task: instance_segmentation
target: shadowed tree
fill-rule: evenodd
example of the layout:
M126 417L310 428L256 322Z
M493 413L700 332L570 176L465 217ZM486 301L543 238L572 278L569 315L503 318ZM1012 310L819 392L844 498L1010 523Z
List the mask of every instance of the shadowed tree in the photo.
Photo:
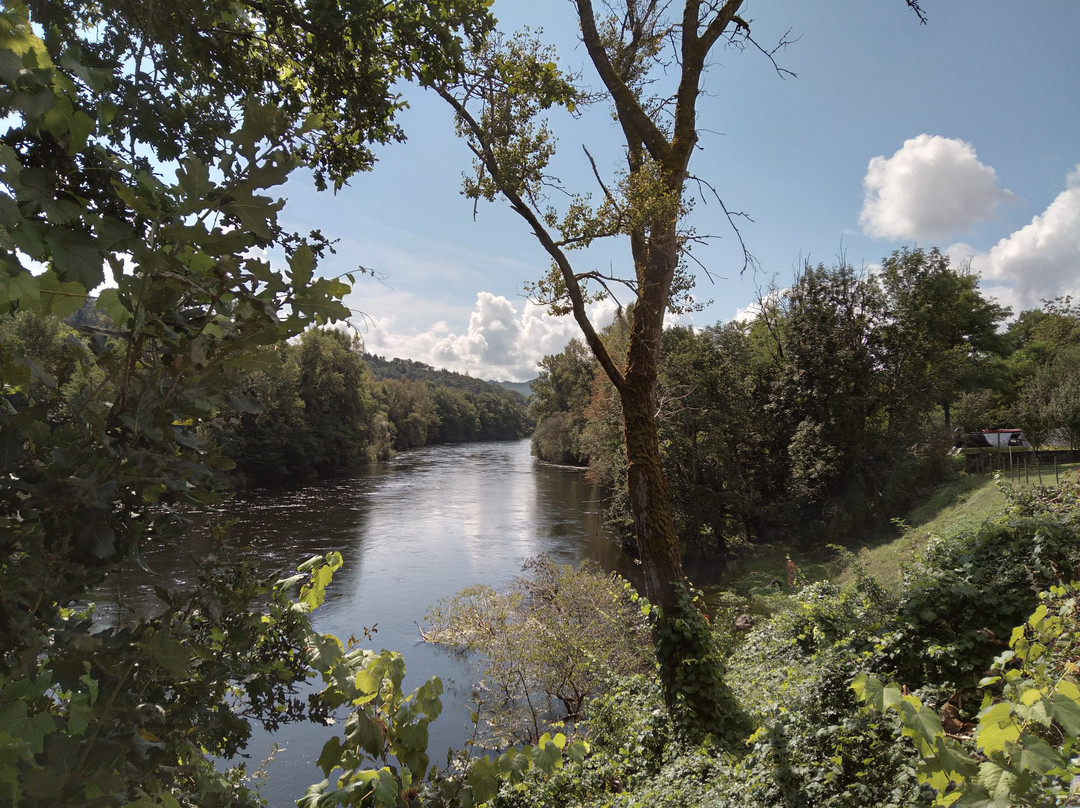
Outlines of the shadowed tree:
M724 42L738 49L759 48L748 21L739 16L742 0L713 3L690 0L677 4L637 0L594 7L590 0L574 0L582 41L603 88L596 98L589 95L557 67L552 51L527 34L509 38L491 36L487 47L474 54L471 72L460 81L437 84L435 89L456 111L458 128L475 155L475 174L464 183L467 196L492 200L501 195L527 223L553 263L551 273L535 285L535 295L557 313L572 313L597 361L617 391L622 408L627 461L626 481L647 595L660 610L655 637L668 706L679 710L682 699L693 698L691 725L716 732L731 728L732 703L720 683L721 665L706 624L684 578L659 445L656 420L658 363L664 317L669 311L691 306L692 276L684 263L696 235L686 227L690 162L698 140L697 111L711 54ZM550 206L545 193L554 141L543 114L557 104L573 112L598 99L610 103L620 136L626 166L615 177L604 177L586 150L598 197L575 193L562 212ZM611 355L585 309L591 300L628 296L628 347L624 357ZM571 253L610 236L627 240L631 258L625 273L587 269ZM907 2L922 18L917 1Z
M317 259L330 247L325 237L288 234L277 217L283 203L270 196L301 163L334 184L371 165L370 143L401 137L392 115L401 105L389 90L398 79L433 79L460 62L462 37L489 24L483 0L436 2L235 2L231 0L4 0L0 25L0 310L63 318L80 310L108 273L113 283L96 298L100 316L79 318L80 337L64 338L78 365L60 374L51 338L0 342L0 804L21 806L88 805L252 806L264 804L241 780L217 769L245 749L254 721L269 729L334 709L296 695L315 665L328 672L343 658L338 641L315 636L305 615L321 603L336 560L314 564L298 604L284 594L299 578L275 587L230 552L199 553L197 575L185 585L162 573L146 615L128 615L117 595L122 622L91 620L86 600L127 562L146 564L145 550L182 538L184 511L216 498L212 488L228 464L198 432L235 404L237 373L257 362L256 349L299 335L310 325L348 317L345 282L316 275ZM427 771L427 756L415 756L412 770Z
M893 322L886 337L895 403L891 414L896 423L893 432L902 433L908 426L907 419L926 410L925 403L931 402L942 408L946 432L951 431L951 406L964 391L981 387L992 375L989 357L1005 353L1005 339L998 331L999 324L1011 313L1009 309L985 299L978 290L979 277L968 271L950 268L948 257L935 248L929 252L919 249L897 251L883 263L882 281Z

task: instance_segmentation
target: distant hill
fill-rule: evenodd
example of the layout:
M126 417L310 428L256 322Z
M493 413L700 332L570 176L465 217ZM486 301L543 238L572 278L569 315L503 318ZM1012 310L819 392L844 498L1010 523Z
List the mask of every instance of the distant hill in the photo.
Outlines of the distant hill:
M532 395L532 388L531 390L532 380L523 382L501 381L490 381L491 384L495 384L513 392L517 392L527 399Z
M362 357L376 380L394 379L421 382L428 381L438 386L475 393L494 392L509 390L527 398L531 393L528 382L523 383L486 381L460 373L442 369L437 369L424 363L412 360L395 358L391 359L365 353Z

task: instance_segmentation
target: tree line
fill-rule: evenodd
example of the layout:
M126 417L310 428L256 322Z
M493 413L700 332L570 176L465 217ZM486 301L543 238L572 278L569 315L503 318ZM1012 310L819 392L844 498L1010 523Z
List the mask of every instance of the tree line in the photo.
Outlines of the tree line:
M727 540L831 541L896 515L949 468L948 457L958 432L1007 427L1022 427L1034 444L1080 445L1080 308L1064 297L1023 313L1005 327L1010 311L982 296L975 274L953 267L940 251L915 249L895 252L877 273L859 272L849 266L806 266L790 287L761 295L753 317L700 329L670 327L662 335L657 421L677 527L685 548L705 552L724 552ZM621 482L625 460L617 400L585 346L575 341L558 355L545 356L530 410L537 423L532 440L535 454L551 462L583 464L611 493L610 515L615 525L630 525ZM625 342L625 325L617 321L604 335L612 352Z
M434 444L522 438L531 430L524 397L491 383L406 360L387 361L363 353L360 338L337 329L312 328L293 340L283 340L251 356L244 367L235 368L228 383L229 399L215 417L202 423L191 438L212 442L235 467L230 482L235 486L298 483L354 471L367 463L389 459L397 451ZM9 348L35 357L35 377L21 398L47 400L49 384L63 389L75 383L81 367L77 357L88 349L79 343L93 330L107 330L109 320L90 302L66 320L29 311L0 315L0 337ZM412 378L396 378L399 367L409 367ZM107 389L112 383L103 376L100 381Z
M412 380L388 377L386 368L394 365L363 353L360 338L335 329L311 329L296 341L279 343L262 359L262 366L244 373L237 381L236 394L247 401L209 429L227 457L235 461L242 481L293 482L330 476L356 469L370 462L389 459L396 451L436 444L521 438L530 433L525 398L497 385L417 363L426 379Z

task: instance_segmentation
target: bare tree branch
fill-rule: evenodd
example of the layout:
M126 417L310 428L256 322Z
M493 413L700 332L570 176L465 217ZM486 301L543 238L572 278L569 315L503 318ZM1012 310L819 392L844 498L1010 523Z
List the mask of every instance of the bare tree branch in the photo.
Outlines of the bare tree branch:
M527 223L542 246L558 268L564 280L574 317L588 345L617 389L626 382L623 373L611 356L588 316L583 292L567 256L554 240L536 213L514 189L500 177L498 163L485 137L483 128L461 100L456 97L447 87L436 85L434 89L454 110L460 123L470 136L470 148L490 173L513 208Z
M905 0L908 6L917 16L921 24L926 25L927 23L927 18L920 5L920 0Z
M616 204L616 200L602 178L599 172L595 161L587 147L583 145L582 147L590 163L594 176L608 201L614 206Z
M698 176L692 176L688 179L694 180L700 188L706 188L714 197L723 211L730 227L737 237L743 258L743 265L739 273L744 274L748 268L757 269L759 265L755 256L750 252L739 227L735 220L741 218L752 223L754 220L746 213L742 211L730 211L716 189L711 183ZM707 203L707 197L702 193L701 198Z

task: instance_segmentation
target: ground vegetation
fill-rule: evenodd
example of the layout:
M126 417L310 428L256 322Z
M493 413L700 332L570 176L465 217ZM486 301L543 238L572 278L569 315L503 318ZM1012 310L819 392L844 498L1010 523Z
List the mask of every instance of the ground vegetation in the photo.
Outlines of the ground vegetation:
M1064 805L1074 798L1080 702L1075 656L1078 623L1075 580L1078 572L1077 482L1068 478L1057 485L1014 487L1000 481L1005 506L982 525L934 538L914 553L901 581L887 588L868 575L855 555L841 550L839 561L848 568L847 584L808 580L796 570L767 602L748 627L735 628L736 613L719 604L713 609L713 632L728 656L728 680L753 730L738 750L713 739L687 741L666 708L657 672L623 676L591 701L576 729L591 748L579 769L528 775L521 784L505 783L493 804L521 808L543 805L706 806L946 806Z

